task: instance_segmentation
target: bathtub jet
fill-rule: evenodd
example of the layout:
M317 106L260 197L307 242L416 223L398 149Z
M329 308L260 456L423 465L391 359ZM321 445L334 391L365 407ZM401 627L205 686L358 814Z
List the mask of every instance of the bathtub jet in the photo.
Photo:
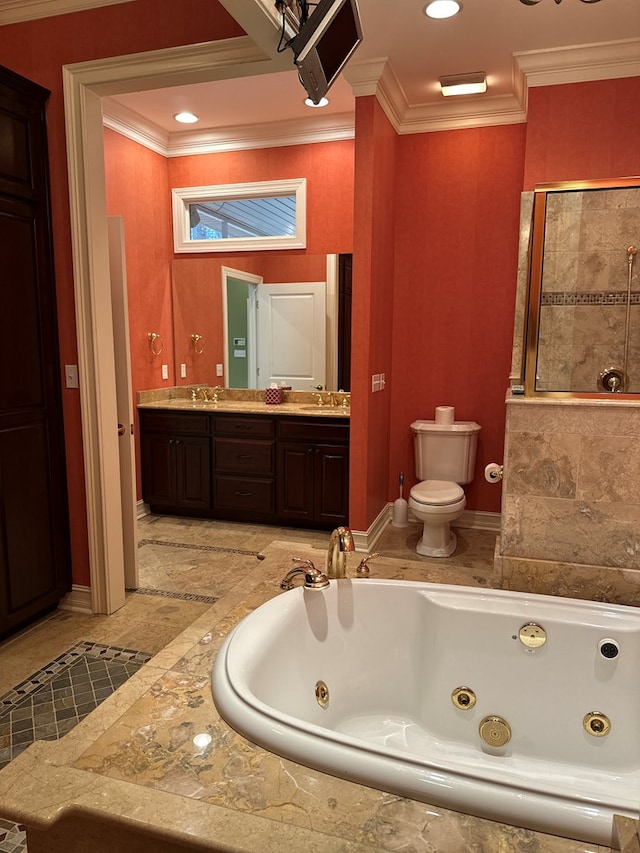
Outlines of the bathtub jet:
M296 588L264 604L246 618L227 637L212 672L213 699L221 715L233 729L272 752L327 773L427 803L515 825L598 844L610 845L613 813L638 819L640 799L640 734L633 688L640 668L640 612L636 608L536 595L404 581L374 580L338 580L320 592Z

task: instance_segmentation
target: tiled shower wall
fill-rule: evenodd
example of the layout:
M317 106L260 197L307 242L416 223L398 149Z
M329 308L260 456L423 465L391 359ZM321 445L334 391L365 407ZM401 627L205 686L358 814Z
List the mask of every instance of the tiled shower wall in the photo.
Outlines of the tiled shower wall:
M536 378L536 389L542 391L594 392L604 390L598 384L599 375L610 366L624 366L629 280L628 247L640 247L640 191L637 187L575 191L549 192L547 196L546 222ZM629 391L640 392L640 253L632 264L626 367Z
M640 403L618 400L534 399L508 395L507 405L500 547L504 587L515 589L640 605Z

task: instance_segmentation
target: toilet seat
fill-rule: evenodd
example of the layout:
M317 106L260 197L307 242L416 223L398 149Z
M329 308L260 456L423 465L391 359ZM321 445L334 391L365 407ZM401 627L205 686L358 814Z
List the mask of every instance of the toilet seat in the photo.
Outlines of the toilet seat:
M410 497L417 503L426 506L445 506L457 503L464 497L464 491L458 484L450 481L436 480L425 480L413 486L410 491Z

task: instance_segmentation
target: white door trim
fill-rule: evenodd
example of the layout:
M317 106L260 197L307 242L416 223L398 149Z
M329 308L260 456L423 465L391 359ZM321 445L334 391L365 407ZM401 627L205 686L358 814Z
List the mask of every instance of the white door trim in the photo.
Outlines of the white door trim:
M116 390L108 254L102 107L101 98L105 95L278 71L284 60L279 56L268 58L247 36L206 44L194 45L63 66L63 74L72 249L86 496L92 607L94 613L112 613L124 603L122 528L120 509L120 484L117 445Z

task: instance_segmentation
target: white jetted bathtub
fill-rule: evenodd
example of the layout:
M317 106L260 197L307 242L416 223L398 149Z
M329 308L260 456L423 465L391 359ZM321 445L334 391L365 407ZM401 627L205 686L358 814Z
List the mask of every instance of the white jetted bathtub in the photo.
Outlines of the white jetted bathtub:
M272 599L243 620L228 637L215 662L212 676L213 696L221 716L237 731L270 751L334 775L417 800L521 826L596 843L610 844L613 813L638 818L640 802L640 609L568 599L426 583L378 580L343 580L318 591L297 588Z

